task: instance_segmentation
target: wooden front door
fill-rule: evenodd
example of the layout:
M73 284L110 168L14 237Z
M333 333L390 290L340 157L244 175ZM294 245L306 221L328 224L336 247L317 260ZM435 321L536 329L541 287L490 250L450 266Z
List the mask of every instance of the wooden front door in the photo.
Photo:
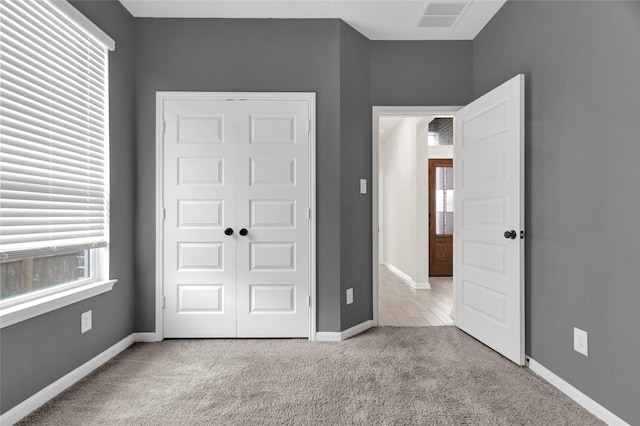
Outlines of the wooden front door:
M453 159L429 159L429 276L453 276L453 209L454 205L453 184Z

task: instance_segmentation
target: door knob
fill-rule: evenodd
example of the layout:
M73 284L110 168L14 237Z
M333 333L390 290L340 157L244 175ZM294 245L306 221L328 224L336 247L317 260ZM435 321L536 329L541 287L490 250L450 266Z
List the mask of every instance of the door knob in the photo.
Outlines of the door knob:
M516 231L514 230L510 230L512 231L507 231L504 233L504 237L508 239L516 239L517 235Z
M233 229L231 228L227 228L224 230L224 234L228 236L231 236L233 233Z
M246 236L248 234L248 230L246 228L242 228L239 232L240 235L242 236Z

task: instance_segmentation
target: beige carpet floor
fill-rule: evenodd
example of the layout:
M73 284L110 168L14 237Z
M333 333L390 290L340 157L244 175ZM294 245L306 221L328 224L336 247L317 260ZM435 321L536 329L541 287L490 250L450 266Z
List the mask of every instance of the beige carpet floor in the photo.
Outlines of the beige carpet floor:
M293 425L593 425L602 423L567 397L527 369L515 365L454 327L395 328L381 326L341 343L312 343L305 340L168 340L160 343L136 344L23 420L20 424L75 425L240 425L250 424Z

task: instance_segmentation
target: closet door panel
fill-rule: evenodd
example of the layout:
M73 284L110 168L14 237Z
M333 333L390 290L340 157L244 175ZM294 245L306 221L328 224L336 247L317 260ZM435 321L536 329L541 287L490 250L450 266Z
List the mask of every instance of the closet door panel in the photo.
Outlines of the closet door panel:
M308 323L309 305L309 223L308 216L310 187L309 176L309 104L304 101L248 101L238 102L237 109L238 136L237 141L237 220L239 229L247 229L247 235L238 235L237 302L237 337L307 337L309 332Z
M163 139L164 158L163 195L165 213L164 228L164 244L163 283L165 300L164 317L164 337L236 337L236 235L225 235L224 229L236 229L235 140L236 136L234 102L207 100L166 100L163 109L164 128Z

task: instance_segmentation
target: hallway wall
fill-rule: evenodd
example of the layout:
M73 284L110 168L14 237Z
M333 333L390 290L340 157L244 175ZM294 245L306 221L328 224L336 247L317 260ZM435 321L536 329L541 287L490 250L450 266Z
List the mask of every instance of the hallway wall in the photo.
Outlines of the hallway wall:
M417 241L416 224L417 186L418 188L416 155L417 149L417 126L421 119L408 117L401 120L393 129L391 133L384 136L380 144L379 161L380 167L383 171L383 189L384 197L383 210L384 224L383 228L384 236L384 261L409 276L415 282L417 278L417 270L416 247Z

